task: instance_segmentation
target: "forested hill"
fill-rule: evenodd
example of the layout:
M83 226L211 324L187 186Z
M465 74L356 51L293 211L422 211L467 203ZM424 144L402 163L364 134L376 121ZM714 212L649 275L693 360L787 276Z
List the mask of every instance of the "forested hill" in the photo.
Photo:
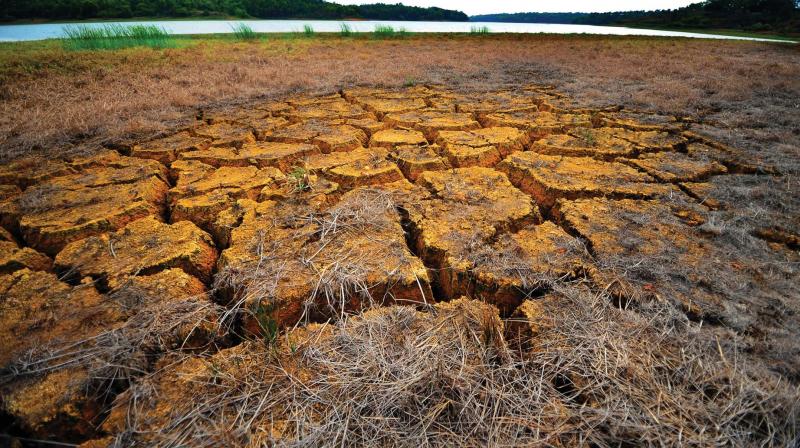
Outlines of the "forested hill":
M709 0L673 10L616 12L604 13L528 13L483 15L470 17L471 21L500 22L580 24L597 25L620 25L671 28L685 28L700 29L704 28L737 29L752 31L777 31L800 34L800 0Z
M148 17L178 18L183 17L224 16L251 18L353 19L451 21L468 21L468 16L462 12L437 8L410 7L399 4L342 5L321 0L0 0L0 20L35 19L92 19Z

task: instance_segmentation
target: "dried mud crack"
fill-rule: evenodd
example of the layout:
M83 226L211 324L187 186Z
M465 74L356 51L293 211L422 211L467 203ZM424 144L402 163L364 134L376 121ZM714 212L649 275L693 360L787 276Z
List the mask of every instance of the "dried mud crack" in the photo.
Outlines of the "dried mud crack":
M0 167L0 408L19 437L103 446L533 445L538 446L738 445L786 446L797 440L800 405L800 303L798 198L777 168L751 164L736 150L694 133L685 118L657 119L635 111L581 108L548 87L534 85L501 91L465 92L430 85L397 90L355 88L324 96L290 98L200 114L194 125L160 138L75 159L22 158Z

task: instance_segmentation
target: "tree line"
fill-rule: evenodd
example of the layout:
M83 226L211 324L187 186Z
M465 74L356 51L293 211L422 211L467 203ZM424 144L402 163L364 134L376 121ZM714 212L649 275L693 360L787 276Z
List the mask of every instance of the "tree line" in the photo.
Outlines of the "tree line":
M777 31L793 33L800 33L800 0L708 0L703 2L672 10L614 12L604 13L529 13L484 15L471 17L472 21L576 24L596 25L620 25L677 28L702 28L735 29L754 31Z
M7 20L32 19L100 19L150 17L178 18L186 17L223 16L242 18L266 18L287 19L293 18L314 19L339 19L354 18L384 20L467 21L469 17L462 12L433 7L429 8L411 7L398 4L342 5L321 0L5 0L0 2L0 19Z

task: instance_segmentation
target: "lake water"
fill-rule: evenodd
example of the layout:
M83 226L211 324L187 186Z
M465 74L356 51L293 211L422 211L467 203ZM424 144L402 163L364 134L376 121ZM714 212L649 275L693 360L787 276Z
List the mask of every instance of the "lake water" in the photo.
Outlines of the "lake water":
M439 22L381 21L346 21L354 32L372 32L377 25L387 25L398 29L403 28L410 32L445 32L469 32L472 27L487 26L491 32L502 33L528 33L581 34L665 36L699 38L769 41L779 41L774 39L752 38L682 32L600 26L526 23ZM185 21L161 21L80 23L87 26L100 27L106 24L117 23L129 25L136 24L154 24L162 27L174 34L197 34L230 33L233 25L244 22L257 32L278 33L301 31L305 25L310 25L318 32L339 32L342 21L303 20L243 20L239 21L217 20L187 20ZM63 28L68 23L48 23L46 24L12 25L0 25L0 41L26 41L63 37Z

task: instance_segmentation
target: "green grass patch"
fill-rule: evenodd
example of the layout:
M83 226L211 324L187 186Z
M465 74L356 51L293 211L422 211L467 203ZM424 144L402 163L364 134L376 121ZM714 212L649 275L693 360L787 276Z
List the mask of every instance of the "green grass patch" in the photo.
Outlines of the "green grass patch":
M311 25L307 24L303 26L303 33L305 37L313 37L316 33L314 29Z
M351 37L354 32L349 24L344 23L340 23L340 35L343 37Z
M272 303L267 304L263 302L259 301L252 310L255 318L259 325L264 342L268 345L274 344L277 339L280 330L277 321L273 318L276 306Z
M233 36L237 40L254 40L258 38L257 34L251 27L244 23L240 22L235 25L231 26Z
M470 34L473 35L486 35L490 33L490 29L486 26L472 26L470 30Z
M113 50L140 46L159 49L176 47L174 37L163 28L153 25L131 25L109 24L101 27L96 27L84 25L67 26L63 28L64 37L63 42L65 49L76 51L85 50Z
M376 38L382 39L401 38L406 36L410 33L404 28L396 30L391 26L387 25L376 25L374 31L373 36Z

